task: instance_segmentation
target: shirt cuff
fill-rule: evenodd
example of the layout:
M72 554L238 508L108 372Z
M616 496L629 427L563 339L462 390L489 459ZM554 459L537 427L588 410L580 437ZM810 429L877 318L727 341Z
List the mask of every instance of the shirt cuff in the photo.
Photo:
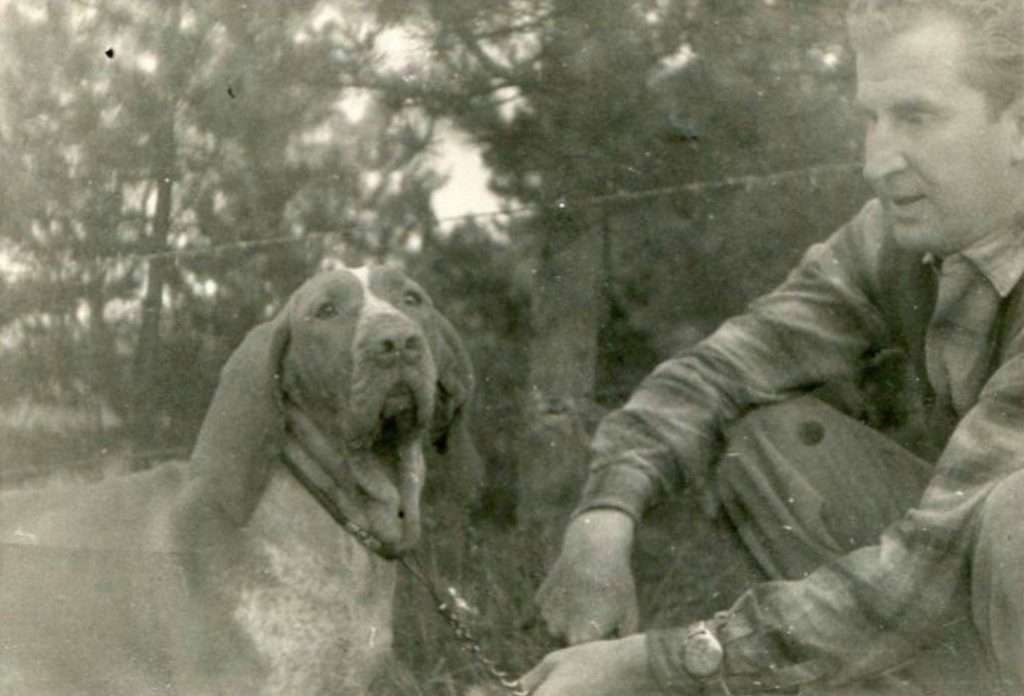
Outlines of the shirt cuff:
M573 514L574 517L593 509L606 508L618 509L632 517L638 523L642 517L652 493L652 483L647 475L627 465L615 464L592 471L585 486L579 503Z
M662 691L667 694L685 694L689 696L700 694L703 685L686 671L682 664L682 655L688 628L676 628L654 629L647 632L646 636L649 670Z
M653 630L647 633L648 665L654 679L666 694L730 694L734 696L770 693L796 693L802 686L826 680L828 674L834 671L834 665L826 658L811 659L801 662L792 662L786 659L780 646L760 639L759 633L744 615L730 611L717 613L714 618L688 626Z

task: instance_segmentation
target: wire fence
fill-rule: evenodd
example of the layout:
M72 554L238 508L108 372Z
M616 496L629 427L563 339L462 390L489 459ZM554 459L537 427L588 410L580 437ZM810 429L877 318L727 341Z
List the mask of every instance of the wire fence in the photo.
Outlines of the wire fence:
M718 190L739 188L746 191L774 186L796 179L807 179L815 186L819 177L847 175L859 170L861 164L850 162L822 164L765 174L739 175L633 191L622 191L579 199L568 197L557 199L551 203L514 206L498 210L469 212L437 218L437 223L442 226L455 226L463 223L501 220L535 214L545 209L568 211L589 209L616 203L628 203L681 194L702 194ZM314 231L253 240L240 240L195 247L187 247L144 253L129 253L98 256L92 262L101 265L110 265L166 259L173 260L214 256L219 254L294 244L301 244L328 239L339 234L351 234L360 230L358 226L352 228Z
M545 209L555 209L565 211L580 210L620 203L628 203L681 194L702 194L718 190L739 188L745 191L776 186L794 180L808 180L815 186L819 177L848 175L859 170L861 164L850 162L837 162L774 172L766 174L727 176L718 179L689 182L676 185L632 191L622 191L580 199L562 198L549 203L515 206L489 211L476 211L437 218L437 224L454 226L465 223L503 220L535 214ZM172 249L150 253L124 254L97 257L96 263L110 263L143 262L152 260L194 258L226 253L323 240L339 234L340 230L308 232L300 236L292 235L254 240L243 240L199 247ZM188 448L174 447L155 449L122 449L114 452L101 449L91 455L64 462L64 469L71 471L107 466L145 466L152 461L188 457ZM37 471L6 466L3 471L5 483L32 479Z

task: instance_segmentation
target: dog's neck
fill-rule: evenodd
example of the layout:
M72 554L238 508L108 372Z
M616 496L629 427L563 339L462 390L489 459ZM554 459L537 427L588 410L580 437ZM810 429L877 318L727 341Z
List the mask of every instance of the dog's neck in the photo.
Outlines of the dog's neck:
M373 552L380 553L375 544L366 538L370 534L364 531L352 519L355 502L346 496L331 473L339 464L347 459L345 451L339 452L319 427L298 408L291 408L288 413L288 426L282 453L284 462L293 475L339 525L345 528Z
M300 446L293 440L286 443L282 453L285 463L295 478L333 519L341 527L351 534L369 551L390 560L392 555L389 549L383 546L369 531L357 524L343 508L345 500L324 468L316 461Z
M420 439L379 448L355 451L341 449L317 426L313 419L294 406L286 412L287 430L283 452L285 462L294 475L338 524L347 530L374 552L386 558L393 558L414 546L418 540L420 532L419 499L425 473Z
M391 646L392 604L397 566L380 558L339 527L309 497L309 493L283 465L272 473L263 501L247 527L253 566L240 572L229 585L237 594L234 616L268 669L261 680L260 694L326 693L333 679L341 679L344 684L369 684L376 668L383 665Z

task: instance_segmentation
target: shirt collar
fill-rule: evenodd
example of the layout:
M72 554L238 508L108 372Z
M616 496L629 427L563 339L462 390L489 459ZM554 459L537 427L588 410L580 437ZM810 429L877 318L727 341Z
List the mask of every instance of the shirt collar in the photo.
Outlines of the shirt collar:
M1018 223L1009 227L1001 234L988 236L979 242L959 253L973 264L976 268L991 284L1000 296L1004 298L1011 293L1024 274L1024 225ZM924 262L938 267L940 260L930 253L924 256Z

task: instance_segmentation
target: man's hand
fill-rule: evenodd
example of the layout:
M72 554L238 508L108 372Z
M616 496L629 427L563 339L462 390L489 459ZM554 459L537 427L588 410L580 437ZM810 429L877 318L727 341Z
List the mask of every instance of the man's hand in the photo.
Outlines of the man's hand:
M521 678L520 683L531 696L576 696L583 694L590 696L620 696L625 693L634 696L654 696L663 694L647 667L647 652L645 635L640 634L618 640L593 642L550 653L536 666Z
M633 539L634 525L633 519L621 511L600 509L587 512L573 520L567 528L560 555L537 593L536 601L550 633L557 637L563 637L572 645L614 635L626 636L637 631L638 617L635 586L630 567L630 557Z

